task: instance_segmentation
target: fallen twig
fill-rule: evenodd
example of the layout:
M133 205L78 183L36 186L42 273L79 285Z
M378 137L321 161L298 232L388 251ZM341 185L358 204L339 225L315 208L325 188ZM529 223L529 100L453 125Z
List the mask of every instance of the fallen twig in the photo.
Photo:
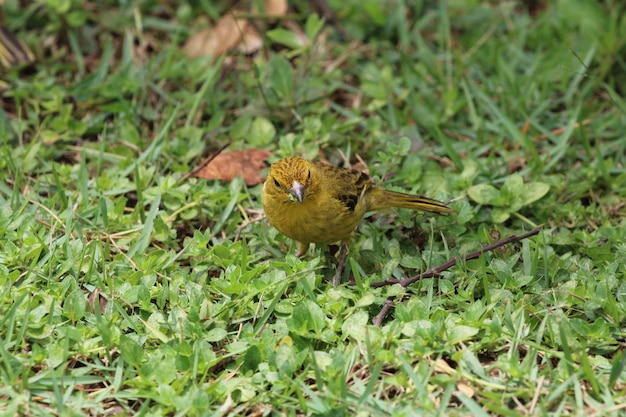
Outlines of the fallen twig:
M435 277L441 275L441 273L455 265L460 257L454 256L446 262L417 275L404 279L389 278L385 280L371 283L370 286L374 288L378 288L383 286L399 284L404 288L422 279ZM465 261L478 258L484 253L498 248L511 243L519 241L538 234L542 226L539 226L534 229L520 235L513 235L489 245L485 246L478 250L470 253L461 257ZM384 305L379 314L373 320L373 324L377 326L381 325L384 318L393 306L393 299L389 299Z
M373 324L378 327L382 327L382 322L386 316L389 311L394 307L394 300L393 298L389 298L385 303L382 308L380 312L375 316L373 320Z

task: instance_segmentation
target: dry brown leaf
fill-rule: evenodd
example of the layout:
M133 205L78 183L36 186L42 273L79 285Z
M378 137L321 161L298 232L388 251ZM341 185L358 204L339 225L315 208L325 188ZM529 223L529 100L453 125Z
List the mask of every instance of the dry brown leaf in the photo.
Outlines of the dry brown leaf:
M435 359L435 370L449 375L453 375L455 373L454 369L450 367L450 366L445 360L441 359L437 359L436 361Z
M253 55L261 49L263 45L263 41L261 37L254 27L248 24L242 38L237 47L242 52L247 55Z
M189 57L195 57L215 55L221 55L239 44L246 29L249 24L248 20L236 18L233 13L229 13L222 17L214 27L203 30L191 36L186 43L183 50Z
M255 53L262 48L262 37L248 20L236 17L246 12L236 8L227 12L217 23L214 27L203 30L190 36L182 50L190 57L213 56L221 55L236 47L243 52L250 55ZM284 16L288 7L286 0L264 0L261 14L272 17ZM259 13L254 3L250 14L254 15ZM264 26L258 21L255 25L260 27Z
M247 186L252 186L262 182L261 173L266 166L265 161L271 155L271 151L260 149L249 149L227 152L223 152L218 155L202 169L194 173L193 176L208 179L217 179L231 181L237 176L242 175Z
M102 296L99 289L95 288L88 296L88 303L91 308L91 312L96 312L96 308L99 308L101 316L105 314L107 308L108 300Z
M457 389L462 393L471 398L474 397L475 391L471 386L462 382L457 382Z
M287 11L287 0L264 0L263 3L264 10L262 10L262 13L268 16L272 16L276 17L285 15ZM254 14L259 13L254 6L253 11Z

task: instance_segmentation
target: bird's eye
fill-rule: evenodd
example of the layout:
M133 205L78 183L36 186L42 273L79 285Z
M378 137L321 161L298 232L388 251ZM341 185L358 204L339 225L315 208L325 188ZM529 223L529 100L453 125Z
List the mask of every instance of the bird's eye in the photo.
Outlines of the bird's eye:
M281 186L280 182L278 180L274 179L274 183L276 187L280 188Z

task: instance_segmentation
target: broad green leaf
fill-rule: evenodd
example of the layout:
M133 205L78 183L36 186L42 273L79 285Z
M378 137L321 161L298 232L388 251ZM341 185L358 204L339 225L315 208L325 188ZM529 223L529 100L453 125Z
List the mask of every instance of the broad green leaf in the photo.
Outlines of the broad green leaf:
M368 321L368 315L365 311L361 310L346 319L342 326L342 332L347 335L355 339L360 341L364 341L366 336L366 332Z
M507 209L503 208L499 208L497 207L492 210L491 216L494 223L501 223L509 219L510 217L510 213Z
M511 278L513 273L510 266L507 263L500 259L495 259L491 264L492 269L498 279L503 282Z
M292 375L297 368L297 362L293 346L287 343L281 343L276 351L275 360L276 366L279 372L283 375L288 377Z
M271 71L270 82L276 93L283 99L290 99L293 93L293 69L291 63L286 59L276 55L271 59L270 64Z
M355 306L358 307L365 307L374 304L376 297L375 295L371 293L367 293L362 297L357 300Z
M319 18L318 14L313 13L308 16L305 25L305 32L310 42L312 42L318 34L324 25L324 20Z
M545 196L548 192L551 187L547 184L539 182L534 182L526 185L524 192L524 205L530 204L540 199Z
M259 116L254 119L247 139L249 144L253 146L260 147L271 144L276 134L276 130L274 126L267 118Z
M140 365L143 358L143 348L132 338L126 335L122 334L120 337L119 349L122 357L126 362L136 367Z
M215 328L211 330L206 334L205 339L206 340L210 342L218 342L224 339L227 335L227 333L225 329L221 328Z
M447 338L450 343L454 344L470 339L478 333L479 329L474 327L463 325L458 325L451 328L446 329Z
M171 405L174 401L177 396L177 394L173 388L168 384L161 383L163 384L159 384L157 392L158 392L158 399L160 403L167 405Z
M251 346L246 353L243 358L242 368L245 372L245 370L256 371L258 367L262 360L262 354L260 350L257 346Z
M399 141L398 146L398 151L399 155L403 156L407 155L409 151L411 146L411 142L410 139L405 136L402 136Z
M177 378L176 358L171 355L162 355L166 352L158 352L155 354L151 355L150 360L146 362L142 365L142 369L146 367L151 367L155 370L152 375L153 380L161 384L169 384Z
M244 116L238 117L232 124L229 128L229 134L234 140L245 139L250 133L251 128L252 124L252 120L249 116L245 115Z
M284 45L290 48L295 49L305 46L305 42L297 35L292 31L280 28L278 28L267 32L267 36L273 41L280 44Z
M522 177L518 174L513 174L506 179L500 193L501 197L507 206L514 206L517 200L521 201L520 197L523 196L524 190L524 182Z
M500 192L496 188L491 185L487 184L480 184L473 186L468 189L468 194L471 199L480 204L487 205L502 205L502 201L500 196Z
M84 294L82 290L78 289L71 292L66 298L63 305L63 310L64 316L73 321L80 320L84 315L87 304L87 301L85 293Z
M315 303L309 300L305 300L304 302L300 303L294 308L292 317L287 322L289 329L306 337L312 331L315 333L319 333L323 328L325 324L325 317L321 308Z
M47 347L46 352L46 357L45 359L47 366L53 369L59 366L68 360L68 356L69 352L67 352L62 343L54 343Z

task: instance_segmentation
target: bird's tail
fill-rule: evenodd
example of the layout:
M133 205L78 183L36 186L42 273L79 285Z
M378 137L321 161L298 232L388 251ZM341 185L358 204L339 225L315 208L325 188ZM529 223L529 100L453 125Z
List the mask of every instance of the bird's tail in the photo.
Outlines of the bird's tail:
M24 64L29 64L33 62L35 58L30 49L21 41L4 25L0 25L0 62L6 67L12 67Z
M380 188L373 188L371 191L370 210L379 210L394 207L411 209L439 213L448 213L455 211L448 207L445 203L432 199L426 197L413 195L387 190Z

